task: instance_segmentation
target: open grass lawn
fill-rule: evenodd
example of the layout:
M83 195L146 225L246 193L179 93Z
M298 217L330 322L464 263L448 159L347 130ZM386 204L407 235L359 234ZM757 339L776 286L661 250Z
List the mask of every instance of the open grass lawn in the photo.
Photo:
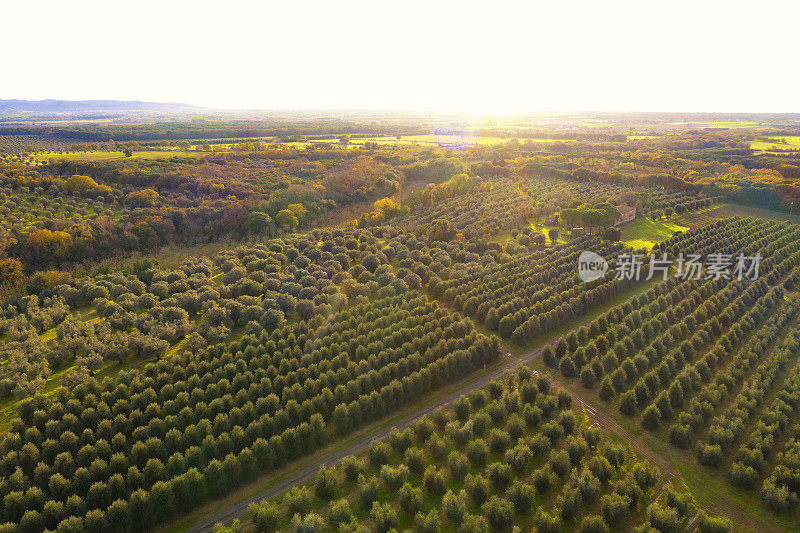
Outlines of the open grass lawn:
M540 233L544 235L545 239L545 245L550 246L556 244L563 244L572 240L572 235L563 228L556 226L546 226L535 223L537 222L530 221L528 224L533 231L532 235L536 233ZM504 243L511 238L511 230L507 230L499 233L490 239L493 242L499 242ZM549 230L554 227L559 231L559 235L555 242L552 241L549 236Z
M554 243L550 238L549 233L550 227L534 223L530 223L532 230L537 233L542 233L545 237L547 245L560 244L566 243L572 239L572 237L568 232L561 228L555 228L559 230L559 235Z
M761 218L778 221L787 221L800 224L800 207L795 208L795 213L791 214L784 212L754 207L732 204L718 204L706 209L694 212L686 213L676 216L672 220L679 224L688 226L693 229L704 225L719 219L735 216L748 216Z
M733 204L716 204L707 208L675 215L670 218L655 221L645 218L639 218L621 229L623 243L634 248L643 248L649 251L655 244L668 240L676 230L682 232L699 228L718 220L735 216L748 216L780 221L787 221L800 224L800 214L792 214L764 209Z
M671 220L661 221L655 221L645 218L640 218L622 228L622 242L627 245L635 249L642 249L651 250L655 244L668 240L675 232L682 232L690 229L686 226L680 225Z

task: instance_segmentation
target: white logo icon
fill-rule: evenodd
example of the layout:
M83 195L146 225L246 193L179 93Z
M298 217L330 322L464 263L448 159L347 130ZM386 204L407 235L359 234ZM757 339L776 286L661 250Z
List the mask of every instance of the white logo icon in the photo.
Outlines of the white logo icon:
M583 251L580 255L578 261L578 272L580 279L584 282L589 282L600 278L608 271L609 267L608 263L605 258L592 251Z

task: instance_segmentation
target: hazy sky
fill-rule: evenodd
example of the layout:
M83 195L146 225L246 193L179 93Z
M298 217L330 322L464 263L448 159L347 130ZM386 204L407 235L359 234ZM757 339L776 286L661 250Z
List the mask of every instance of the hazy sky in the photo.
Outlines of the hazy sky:
M0 49L4 51L0 81L0 98L121 99L170 101L225 108L299 108L409 109L498 113L544 110L741 111L800 112L796 50L800 2L670 1L588 1L508 2L497 0L478 2L305 0L278 2L139 0L135 2L17 0L4 2Z

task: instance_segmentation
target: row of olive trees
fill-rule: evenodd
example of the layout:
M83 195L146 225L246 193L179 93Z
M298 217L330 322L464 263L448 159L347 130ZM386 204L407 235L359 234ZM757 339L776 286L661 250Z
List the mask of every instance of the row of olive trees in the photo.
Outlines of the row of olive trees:
M636 461L624 447L605 442L598 427L587 427L581 417L571 409L571 398L566 392L552 390L546 378L533 379L527 367L520 367L515 376L459 398L451 408L441 409L400 431L393 429L386 442L376 442L363 456L349 457L338 467L322 470L310 484L296 487L274 502L251 504L251 516L257 531L267 533L288 528L306 531L324 531L344 528L349 531L389 531L409 522L414 531L427 532L450 528L463 532L510 531L514 525L530 524L543 531L557 531L564 525L575 524L582 531L603 531L626 524L651 502L660 477L655 467ZM647 509L649 523L687 523L695 508L689 496L668 491L663 504L655 503ZM709 524L721 525L721 532L731 528L725 521L702 517L701 531L716 531ZM234 530L235 526L218 526L219 531ZM547 507L537 502L552 501Z
M121 372L115 380L88 380L69 390L60 388L54 397L40 396L22 403L19 416L0 445L2 517L11 522L43 520L55 527L63 521L81 521L88 527L97 517L128 510L128 516L137 516L142 502L161 502L142 519L154 525L185 505L222 494L248 479L255 472L277 468L314 450L330 439L329 422L338 433L347 433L406 404L498 357L498 343L475 332L468 321L443 309L415 293L411 293L358 304L333 315L285 325L226 344L215 344L194 354L186 352L133 371ZM184 498L187 482L195 492Z

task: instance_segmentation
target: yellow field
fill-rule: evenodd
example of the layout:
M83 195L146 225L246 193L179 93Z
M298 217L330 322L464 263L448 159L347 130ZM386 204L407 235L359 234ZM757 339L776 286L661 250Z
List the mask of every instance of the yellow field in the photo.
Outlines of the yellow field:
M349 142L361 145L365 142L376 142L382 144L398 144L444 145L475 144L492 144L505 143L511 140L511 138L505 138L486 136L437 135L435 134L429 134L425 135L401 136L399 142L396 137L378 137L362 139L355 139Z
M692 122L688 123L689 126L697 128L744 128L759 125L759 122L749 121L716 121L714 122Z
M28 158L38 162L65 160L72 161L99 161L125 159L124 153L119 151L93 151L89 152L74 152L70 153L48 152L43 152L31 154ZM175 150L165 150L163 151L140 151L134 152L130 159L153 159L166 158L180 156L196 156L207 152L202 152Z
M362 147L368 142L384 145L403 145L457 147L500 144L515 140L511 137L498 137L482 135L423 134L425 135L384 136L349 138L347 145L348 150ZM193 141L189 150L183 150L173 147L163 147L159 150L134 151L130 159L144 159L149 160L183 156L202 156L217 152L229 152L244 139L230 139L231 143L211 144L212 150L200 150L201 146L207 143L197 140ZM29 153L26 162L32 165L37 165L45 162L62 160L73 161L104 161L125 159L124 152L99 150L97 151L63 152L55 151ZM270 148L304 149L310 146L323 144L340 146L339 137L334 137L286 142L277 142L275 137L261 137L256 139L268 143ZM519 138L519 142L532 142L546 144L565 142L558 139L531 139ZM627 137L631 140L657 138L657 136L645 135Z
M484 136L471 137L456 135L428 135L403 136L399 139L391 136L359 138L349 140L347 146L350 150L361 147L367 142L372 142L384 145L396 145L449 146L453 147L480 144L495 144L508 142L512 138L504 138ZM100 151L63 152L37 152L29 154L27 161L31 164L62 160L73 161L104 161L125 159L124 153L120 151ZM203 143L192 144L190 150L182 150L166 147L161 150L134 151L130 159L159 159L180 156L202 156L217 152L224 152L231 151L236 143L217 144L211 145L213 150L209 151L200 149ZM339 145L339 138L329 138L283 143L270 143L271 148L284 148L303 149L311 145L328 144ZM535 142L556 142L551 140L535 140Z

